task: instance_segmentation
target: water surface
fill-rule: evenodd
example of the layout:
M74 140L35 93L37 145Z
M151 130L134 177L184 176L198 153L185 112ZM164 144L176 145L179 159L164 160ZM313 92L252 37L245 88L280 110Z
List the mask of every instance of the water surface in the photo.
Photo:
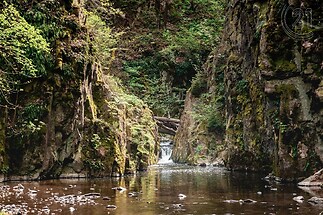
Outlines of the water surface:
M319 214L323 208L306 203L311 195L293 185L272 184L262 179L263 175L233 172L229 172L223 169L214 167L196 167L172 164L174 165L161 165L151 166L147 172L132 176L121 178L95 179L52 180L36 182L11 182L3 184L0 199L1 207L14 204L23 205L32 214L68 214L89 215L110 214L127 215L198 214L284 214ZM101 195L89 202L66 204L53 201L54 196L59 197L72 194L78 196L92 192ZM13 187L20 183L24 186L24 190L19 196L13 191ZM295 195L302 195L305 199L304 203L298 203L292 200ZM256 203L247 203L226 200L244 200L251 199ZM122 192L111 188L120 186L128 189ZM117 209L107 209L106 205L116 205ZM30 195L29 189L37 191L37 194ZM184 194L187 198L179 198L179 194Z

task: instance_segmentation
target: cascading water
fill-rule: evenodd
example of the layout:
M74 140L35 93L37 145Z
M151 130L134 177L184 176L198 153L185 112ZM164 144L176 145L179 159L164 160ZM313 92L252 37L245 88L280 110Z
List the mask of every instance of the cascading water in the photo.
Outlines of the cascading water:
M161 151L160 154L160 158L158 162L158 164L169 164L173 163L172 158L171 160L172 149L173 145L171 141L163 141L160 143L160 147Z

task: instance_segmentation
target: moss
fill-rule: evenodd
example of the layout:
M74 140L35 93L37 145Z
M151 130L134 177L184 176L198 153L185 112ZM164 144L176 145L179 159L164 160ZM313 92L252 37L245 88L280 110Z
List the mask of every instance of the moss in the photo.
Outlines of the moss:
M286 96L290 95L294 97L298 94L295 94L298 92L296 87L292 84L281 84L276 87L276 91L281 94L285 97L288 97Z
M86 90L86 91L88 102L89 100L89 105L91 110L92 116L94 120L97 118L97 107L94 102L93 98L92 93L89 92L89 89Z
M108 126L109 124L105 122L100 120L92 121L92 125L88 131L97 133L88 134L88 137L84 138L91 140L82 147L83 158L82 159L86 168L87 168L90 176L108 176L112 174L112 169L115 158L119 156L118 150L114 143L116 141Z
M241 57L240 57L237 55L233 53L231 53L228 58L228 62L233 63L239 63L241 61Z
M196 75L195 78L193 78L191 86L191 92L193 96L198 97L203 93L205 93L207 90L207 82L205 77L204 77L200 73Z
M106 75L102 75L102 83L95 87L93 93L93 104L97 107L98 119L93 121L93 125L90 131L95 132L89 134L91 140L87 148L84 152L86 156L85 162L95 175L100 171L104 171L113 173L120 175L142 169L146 169L148 165L153 164L157 162L156 151L156 146L157 142L156 135L156 125L152 117L152 112L146 106L143 101L132 95L125 93L118 80L111 76Z
M264 93L261 88L262 87L257 86L256 82L253 81L252 83L251 80L249 85L250 87L250 95L252 104L252 108L254 115L255 113L255 118L259 125L262 125L264 121L264 107L263 103Z
M273 65L274 65L276 71L279 72L293 72L297 71L297 66L294 62L286 60L283 58L281 59L280 59L276 61L275 61Z
M289 104L290 106L290 100L298 96L298 91L294 85L292 84L283 84L276 87L276 91L280 94L280 103L281 107L280 110L280 115L283 116L283 115L288 116L290 113L289 108L290 110Z
M5 143L6 139L5 119L5 117L0 114L0 115L0 175L1 173L3 174L7 173L9 169L9 166L7 156ZM1 112L6 112L2 110L5 108L0 108Z

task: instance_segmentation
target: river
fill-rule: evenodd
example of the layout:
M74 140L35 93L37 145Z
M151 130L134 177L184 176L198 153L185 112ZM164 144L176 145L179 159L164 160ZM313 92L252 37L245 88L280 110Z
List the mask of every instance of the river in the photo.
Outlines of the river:
M24 205L25 211L33 211L29 214L72 214L85 215L96 214L145 215L168 214L282 214L319 214L323 208L311 205L305 201L301 203L292 200L295 195L303 195L306 201L311 196L294 185L272 184L262 179L261 175L233 172L229 172L222 168L210 167L195 167L183 165L158 165L150 167L148 171L134 176L128 176L121 178L95 179L91 180L79 179L52 180L36 182L23 182L24 190L19 196L12 190L19 182L10 182L2 185L10 188L5 194L1 191L0 203L2 207L13 204ZM54 199L60 197L70 195L80 196L89 193L100 195L87 202L81 204L77 202L64 204ZM257 201L253 203L236 202L226 200L240 200L251 199ZM111 188L122 186L127 190L115 190ZM112 209L105 208L109 205L114 205L118 208ZM184 194L187 198L179 198L179 194ZM35 190L35 194L31 195L29 190Z
M128 215L157 215L180 214L220 214L224 215L239 214L257 215L262 214L303 214L318 214L323 210L320 206L311 205L306 201L312 196L292 184L287 185L265 181L262 174L235 172L230 172L222 168L212 167L198 167L183 165L178 165L164 159L162 164L151 166L148 171L136 175L117 178L93 179L68 179L27 182L9 182L1 184L0 197L0 208L15 208L20 210L21 214L57 214L98 215L105 214ZM302 204L293 200L293 196L304 196L305 200Z

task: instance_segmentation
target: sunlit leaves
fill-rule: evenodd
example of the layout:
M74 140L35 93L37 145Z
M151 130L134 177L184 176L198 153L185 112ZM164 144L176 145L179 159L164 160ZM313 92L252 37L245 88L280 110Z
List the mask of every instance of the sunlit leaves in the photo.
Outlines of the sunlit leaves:
M93 35L93 37L91 43L93 50L92 49L93 53L92 52L95 61L100 63L105 66L109 64L113 55L112 53L115 46L117 42L118 35L117 33L113 33L112 31L100 17L94 13L90 12L87 13L88 16L87 20L86 25L89 30L91 35Z
M27 77L35 77L44 74L45 72L44 68L41 62L45 54L49 52L48 44L45 39L41 36L39 31L32 26L28 24L24 18L20 16L19 12L11 5L9 5L1 11L0 16L0 57L1 67L5 72L9 72L17 75L21 75Z
M45 60L45 56L49 51L49 46L45 39L40 35L40 31L31 26L19 13L14 6L8 5L0 11L0 91L1 95L0 100L5 100L8 104L7 96L14 90L19 90L19 86L22 82L32 78L44 75L46 72L44 65Z

